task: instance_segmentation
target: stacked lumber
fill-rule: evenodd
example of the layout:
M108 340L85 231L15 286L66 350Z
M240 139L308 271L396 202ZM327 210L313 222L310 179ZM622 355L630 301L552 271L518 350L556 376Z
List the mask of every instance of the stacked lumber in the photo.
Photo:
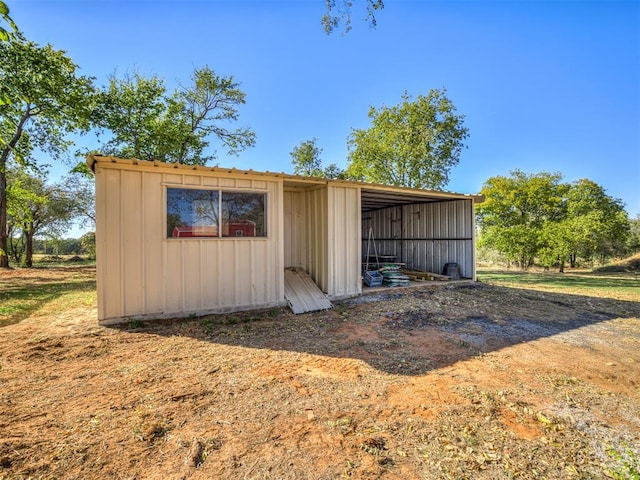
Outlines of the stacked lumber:
M452 279L450 276L438 274L431 272L416 270L404 269L400 269L400 272L408 276L411 281L433 281L435 280L440 281L444 281Z

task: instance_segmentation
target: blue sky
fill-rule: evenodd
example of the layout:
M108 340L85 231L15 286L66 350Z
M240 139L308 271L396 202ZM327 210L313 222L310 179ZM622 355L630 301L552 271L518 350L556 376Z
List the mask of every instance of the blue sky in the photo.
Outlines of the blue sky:
M249 126L257 133L257 146L231 158L219 151L219 165L247 169L292 172L290 151L303 140L317 137L324 162L346 166L348 136L352 128L367 128L369 106L395 105L405 90L414 96L427 93L431 88L445 88L471 132L459 165L453 169L447 190L465 193L477 193L490 176L507 174L517 168L529 173L548 171L562 173L568 182L587 177L603 186L611 196L622 199L630 216L640 215L640 1L471 1L385 0L385 8L378 15L378 29L367 28L363 0L354 0L352 32L327 36L320 25L325 0L182 0L101 1L97 0L6 0L14 20L29 39L65 50L86 75L94 76L102 86L110 74L137 71L145 75L158 74L171 87L187 83L194 67L208 65L220 75L233 75L247 95L247 103L241 108L240 125ZM94 136L81 139L84 147L97 148Z

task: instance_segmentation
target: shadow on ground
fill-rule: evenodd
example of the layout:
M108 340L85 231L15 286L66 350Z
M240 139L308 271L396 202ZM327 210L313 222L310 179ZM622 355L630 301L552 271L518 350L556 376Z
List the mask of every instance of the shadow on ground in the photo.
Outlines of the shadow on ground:
M595 297L552 293L488 285L478 283L440 285L408 290L396 289L337 302L333 310L294 316L288 309L274 309L204 317L186 320L167 320L141 323L135 322L114 328L134 334L141 332L163 336L187 336L211 343L364 360L376 369L392 374L417 375L508 346L556 335L564 335L574 343L586 342L579 333L584 327L607 330L607 321L619 318L640 318L640 303Z

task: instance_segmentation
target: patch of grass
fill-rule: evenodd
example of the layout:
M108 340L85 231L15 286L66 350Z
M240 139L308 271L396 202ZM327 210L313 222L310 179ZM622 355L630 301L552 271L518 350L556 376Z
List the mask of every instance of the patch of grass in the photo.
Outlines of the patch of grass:
M592 270L596 273L628 272L640 272L640 252L632 256L602 267Z
M130 330L135 330L144 327L144 322L139 319L135 318L133 318L129 320L127 324L127 328Z
M91 258L87 256L71 255L34 255L33 262L34 260L34 268L42 268L61 267L73 265L78 266L95 266L95 258Z
M49 269L38 269L36 275L22 275L23 270L19 269L0 272L0 327L18 322L32 315L37 315L38 311L43 310L49 313L63 312L76 307L95 304L96 298L96 292L95 269L91 267L57 267Z
M511 270L478 269L478 280L486 283L516 288L525 288L560 293L612 298L623 300L640 301L640 276L628 273L617 273L603 274L586 272L574 273L540 272L526 272Z
M619 450L612 447L607 450L608 455L616 462L616 468L607 472L614 480L640 480L640 460L628 446L624 446L622 451Z

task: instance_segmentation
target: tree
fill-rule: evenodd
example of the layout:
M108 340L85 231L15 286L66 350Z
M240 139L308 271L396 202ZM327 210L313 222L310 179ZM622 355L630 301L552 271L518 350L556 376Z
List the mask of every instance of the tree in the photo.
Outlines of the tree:
M322 149L316 145L317 139L313 137L312 139L301 142L299 146L294 147L290 154L292 158L292 163L294 167L294 174L308 176L322 176L323 172L322 162L320 156Z
M83 250L91 259L95 259L96 255L96 245L95 232L86 232L80 239L80 243Z
M317 139L313 138L302 142L290 152L295 175L329 178L343 178L345 172L334 163L324 167L320 156L323 150L316 145Z
M581 179L569 185L566 194L566 213L564 217L546 225L543 231L544 240L540 255L542 264L546 266L558 265L560 273L564 271L565 262L569 262L570 266L574 269L578 258L589 260L597 258L603 263L606 259L624 252L629 226L622 202L607 195L604 188L589 179Z
M567 217L568 229L572 243L572 250L569 255L569 262L574 268L577 256L587 259L597 256L603 262L608 258L623 252L629 228L627 217L622 201L609 196L603 187L588 179L581 179L572 184L567 196Z
M67 137L68 133L89 130L94 97L93 79L76 74L77 67L65 53L54 49L51 45L41 46L18 37L6 42L0 42L0 56L3 60L0 64L0 97L10 98L9 102L0 106L0 267L9 267L8 256L1 254L7 250L7 187L6 170L10 158L21 164L28 162L32 151L36 148L47 153L54 159L58 159L71 143Z
M484 184L481 192L485 197L485 202L476 206L476 212L479 225L482 231L481 243L493 247L511 261L516 261L523 270L530 267L544 244L545 228L549 222L554 222L565 217L566 207L565 196L569 186L561 182L562 176L558 173L543 172L536 174L527 174L515 169L510 177L500 176L491 177Z
M75 221L82 227L95 227L95 182L94 175L85 162L81 162L72 169L70 175L62 179L60 183L60 187L71 201L71 206L73 210Z
M608 196L603 188L591 180L583 179L571 184L562 182L562 175L549 173L527 174L517 170L508 177L499 176L490 178L484 185L482 191L486 198L485 202L477 207L478 222L482 230L481 243L495 248L509 259L517 262L524 270L532 265L536 257L544 267L557 266L562 273L567 262L574 268L578 257L589 260L597 256L601 261L624 251L628 228L628 221L621 201Z
M448 183L450 169L459 163L459 157L464 145L463 140L468 137L468 129L463 126L464 116L456 114L456 108L446 95L446 90L432 90L425 96L419 95L414 101L405 91L400 104L392 107L370 108L368 115L373 125L368 129L364 130L353 129L349 139L349 162L346 172L348 178L378 183L416 188L441 189Z
M121 80L112 75L108 88L103 92L100 113L102 127L111 133L111 137L104 146L103 153L121 156L175 163L203 165L215 158L215 152L204 154L213 135L226 147L229 154L235 154L255 144L255 133L248 128L227 128L226 123L238 121L238 107L245 103L246 94L239 89L239 84L231 77L219 77L208 66L193 71L191 87L178 89L169 96L163 81L156 76L146 78L137 73L124 76Z
M351 29L351 9L353 4L353 0L325 0L327 9L322 18L322 24L326 33L331 35L342 23L344 26L343 34L348 33ZM371 28L375 28L377 23L376 18L376 11L384 9L383 0L365 0L367 13L366 20Z
M8 41L11 37L12 31L17 33L18 29L17 26L9 15L9 9L5 2L0 0L0 19L2 19L4 23L6 23L8 27L11 31L7 30L5 26L0 23L0 41Z
M627 254L634 254L640 251L640 214L637 214L634 219L629 219L629 235L627 240L626 251Z
M64 232L69 229L74 217L74 200L59 184L47 185L44 173L37 170L33 173L28 173L26 169L14 168L8 172L11 182L8 188L8 211L12 226L16 231L20 230L24 240L24 262L27 267L33 267L33 244L35 236L39 234L57 238L61 237Z

